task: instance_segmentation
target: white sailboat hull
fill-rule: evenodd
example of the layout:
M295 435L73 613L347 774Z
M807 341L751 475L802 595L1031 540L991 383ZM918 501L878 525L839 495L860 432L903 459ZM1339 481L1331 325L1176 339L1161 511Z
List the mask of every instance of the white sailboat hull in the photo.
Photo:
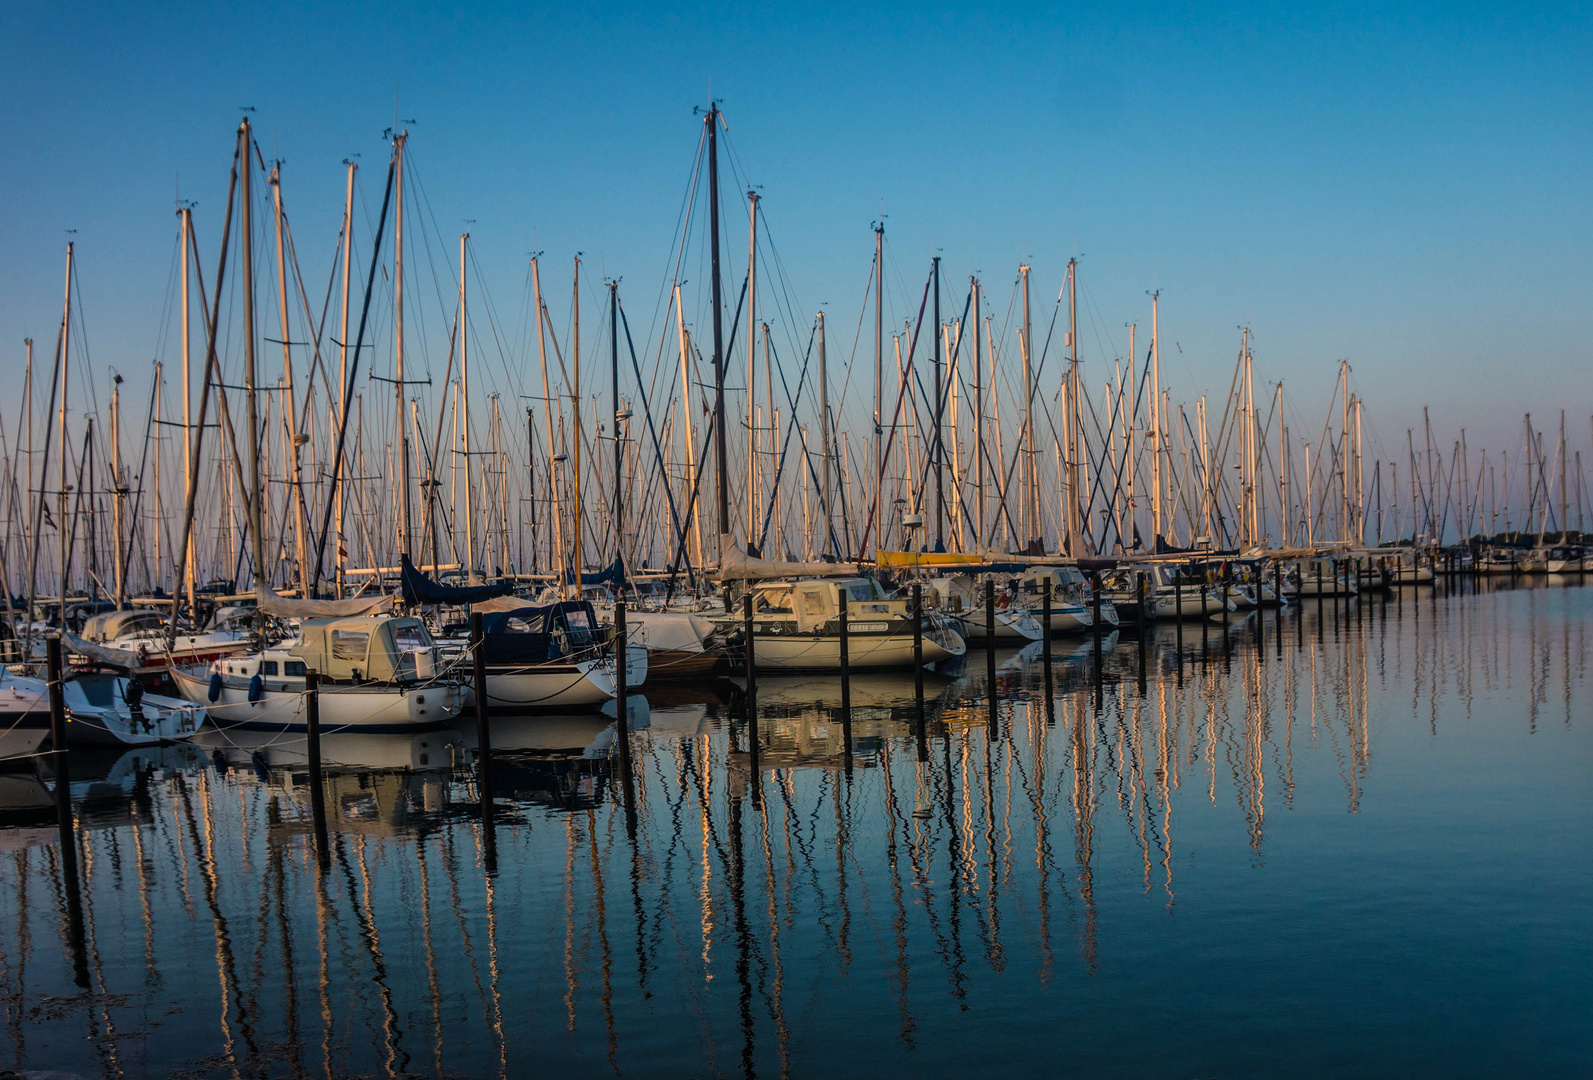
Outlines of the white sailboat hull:
M319 692L319 720L322 731L349 728L371 731L395 731L445 723L464 712L463 692L457 684L436 682L406 686L323 684ZM249 701L248 687L224 679L215 700L211 701L209 671L202 675L174 668L170 673L185 698L203 706L216 726L303 731L307 725L306 696L298 690L263 689L257 701Z

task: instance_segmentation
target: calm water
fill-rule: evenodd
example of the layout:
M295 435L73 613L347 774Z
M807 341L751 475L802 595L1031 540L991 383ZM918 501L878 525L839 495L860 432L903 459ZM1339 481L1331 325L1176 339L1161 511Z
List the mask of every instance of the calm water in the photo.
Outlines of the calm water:
M328 739L331 867L318 874L300 737L255 738L79 763L78 802L88 989L75 985L52 820L16 808L46 796L32 776L0 777L9 823L0 836L0 1067L110 1076L578 1075L675 1076L953 1076L1587 1075L1593 1064L1593 742L1586 657L1593 589L1539 586L1368 601L1348 612L1315 606L1210 628L1112 639L1098 671L1087 643L1058 641L1050 710L1038 651L1000 655L994 723L982 653L959 678L927 678L927 742L916 742L912 675L855 681L853 763L844 769L838 680L761 680L759 777L753 778L738 697L654 686L636 712L637 833L630 841L609 765L613 726L605 717L496 721L494 873L478 814L471 733Z

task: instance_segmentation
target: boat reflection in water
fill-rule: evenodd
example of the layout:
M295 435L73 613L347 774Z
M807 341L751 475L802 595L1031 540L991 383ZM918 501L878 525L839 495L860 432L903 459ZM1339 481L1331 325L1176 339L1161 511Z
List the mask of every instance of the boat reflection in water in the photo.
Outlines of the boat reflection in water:
M73 761L87 991L74 987L48 766L44 759L0 776L0 950L10 994L0 1001L0 1067L118 1075L279 1073L285 1075L893 1075L905 1071L1050 1073L1062 1038L1071 1068L1092 1075L1271 1073L1320 1060L1323 1072L1514 1072L1527 1045L1536 1071L1575 1074L1591 1051L1585 933L1593 908L1587 887L1588 636L1593 592L1538 576L1334 597L1184 624L1157 623L1101 638L1053 643L1049 699L1040 643L998 653L994 683L977 648L958 674L924 673L923 737L913 672L853 677L846 717L839 678L762 676L757 684L756 768L743 686L721 681L627 700L636 829L629 831L614 714L491 716L493 807L484 821L473 721L425 732L323 735L329 855L317 866L302 733L204 732L194 745Z

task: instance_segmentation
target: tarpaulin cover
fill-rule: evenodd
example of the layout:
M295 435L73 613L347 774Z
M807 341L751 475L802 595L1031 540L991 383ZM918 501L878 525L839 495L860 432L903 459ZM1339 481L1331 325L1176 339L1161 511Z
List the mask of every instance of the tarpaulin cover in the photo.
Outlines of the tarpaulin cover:
M256 590L258 607L261 612L274 617L292 619L369 616L389 613L393 607L393 597L386 595L378 595L339 600L319 600L282 597L268 586L261 583Z
M413 605L436 604L463 605L471 604L506 595L512 591L511 584L488 585L469 587L454 587L441 585L429 578L415 567L407 554L401 554L401 584L405 603Z

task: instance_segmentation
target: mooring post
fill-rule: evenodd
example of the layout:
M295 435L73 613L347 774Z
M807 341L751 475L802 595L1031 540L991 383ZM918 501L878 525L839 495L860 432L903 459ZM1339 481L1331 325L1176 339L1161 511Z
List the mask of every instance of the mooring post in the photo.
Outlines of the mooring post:
M998 733L998 721L996 685L995 630L996 621L995 612L995 589L993 580L987 578L985 585L985 623L987 643L986 656L987 678L988 723L989 735L993 739Z
M491 744L488 717L488 695L484 643L484 622L481 612L472 612L470 618L470 639L478 741L477 758L481 818L486 821L492 817L493 797L490 766Z
M1047 697L1047 706L1049 711L1052 694L1053 681L1052 676L1053 650L1051 629L1052 617L1052 580L1048 577L1042 582L1042 623L1044 630L1042 641L1042 654L1044 679Z
M330 868L330 855L328 838L322 761L319 698L319 672L311 668L305 674L305 699L307 754L311 800L312 822L318 867L323 872Z
M912 593L913 659L915 682L915 732L918 748L919 761L927 761L927 738L923 674L922 601L922 585L915 580Z
M759 759L759 736L758 725L756 659L753 610L753 594L750 588L744 597L743 609L746 679L745 707L749 742L749 762L752 799L755 805L761 805L761 781Z
M61 641L57 634L46 638L47 676L55 785L55 796L59 837L59 858L63 892L67 907L68 927L73 955L75 983L86 990L89 982L74 821L71 804L71 778L68 748L67 719L64 701Z
M849 595L843 588L839 592L839 648L841 687L841 715L844 746L843 758L846 771L850 776L853 766L853 745L849 661Z
M616 702L616 730L619 742L622 794L628 832L634 835L636 824L634 775L632 749L630 741L628 707L628 638L625 601L622 594L615 600L615 636L614 651Z
M1175 570L1174 581L1175 603L1175 627L1177 670L1181 678L1183 663L1183 624L1182 589L1182 567Z

